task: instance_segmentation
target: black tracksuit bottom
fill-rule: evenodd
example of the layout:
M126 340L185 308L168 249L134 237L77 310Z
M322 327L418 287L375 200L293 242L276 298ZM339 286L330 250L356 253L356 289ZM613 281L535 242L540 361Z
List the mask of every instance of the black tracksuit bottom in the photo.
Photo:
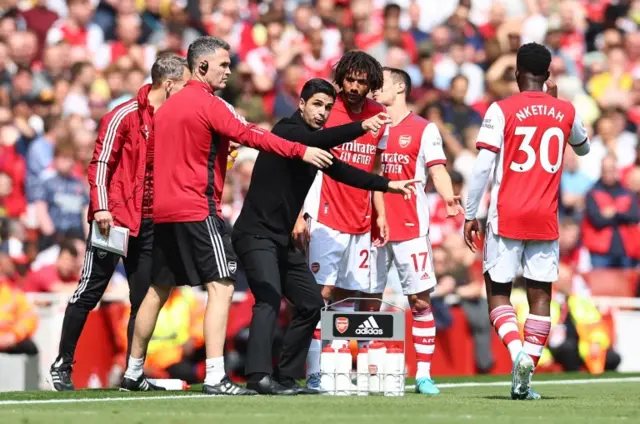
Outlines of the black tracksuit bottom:
M249 380L259 380L265 375L273 375L280 380L290 378L295 380L304 376L304 367L310 343L324 303L314 277L309 269L305 255L290 242L287 246L280 245L269 238L252 235L238 230L233 230L232 239L235 252L242 264L247 278L249 287L255 298L249 336L245 372ZM294 307L292 320L285 334L277 369L273 370L272 348L282 296L288 299Z
M121 256L93 247L90 242L91 238L91 233L87 241L87 246L80 280L77 288L67 306L64 317L58 357L54 366L66 365L70 366L73 362L76 347L90 311L94 309L104 294ZM143 219L138 235L129 239L127 257L123 259L129 286L131 309L127 331L127 360L128 360L137 312L150 286L152 263L153 231L153 219Z

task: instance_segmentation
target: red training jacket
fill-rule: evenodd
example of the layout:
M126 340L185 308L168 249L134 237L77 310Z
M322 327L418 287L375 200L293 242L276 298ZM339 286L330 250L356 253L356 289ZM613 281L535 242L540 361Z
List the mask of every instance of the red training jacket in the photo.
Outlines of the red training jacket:
M128 228L132 236L137 236L140 227L145 183L145 176L147 157L147 148L153 139L153 108L149 103L147 97L152 85L147 84L140 89L136 98L123 103L107 114L101 120L93 156L87 170L90 189L90 202L88 216L89 221L93 220L95 212L109 209L114 219L114 224Z
M206 83L190 79L183 89L169 98L158 111L154 118L155 138L154 142L153 187L153 218L155 223L203 221L207 216L222 216L220 201L226 173L229 144L231 139L241 144L288 158L302 158L307 149L304 145L287 141L244 120L231 105L219 98Z

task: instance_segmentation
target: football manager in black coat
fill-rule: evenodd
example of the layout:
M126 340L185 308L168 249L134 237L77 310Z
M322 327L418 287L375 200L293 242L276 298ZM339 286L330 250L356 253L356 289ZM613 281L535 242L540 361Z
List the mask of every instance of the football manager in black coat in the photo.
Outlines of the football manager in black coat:
M318 169L299 160L288 160L270 153L260 152L256 160L249 190L231 236L234 249L244 268L250 289L255 298L248 345L246 372L248 380L247 388L266 394L279 395L314 394L318 391L299 386L295 380L304 375L304 366L310 342L324 304L313 275L309 269L304 253L295 245L291 234L298 216ZM369 119L326 129L321 129L327 120L336 98L336 91L330 83L321 79L311 79L302 88L299 111L277 123L271 132L285 139L320 148L329 149L362 136L368 131L376 131L391 121L383 112ZM368 190L398 193L409 197L415 189L414 184L417 180L391 181L381 176L365 172L333 158L331 166L321 170L334 179L352 186ZM282 295L294 305L293 317L284 339L278 366L273 370L272 347Z

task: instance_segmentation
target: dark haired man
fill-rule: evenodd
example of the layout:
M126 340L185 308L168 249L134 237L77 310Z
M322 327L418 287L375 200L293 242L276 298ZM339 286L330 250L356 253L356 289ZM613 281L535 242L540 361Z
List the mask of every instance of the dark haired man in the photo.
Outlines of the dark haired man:
M503 100L492 103L486 113L476 143L479 152L470 182L465 214L465 240L470 249L475 251L475 238L480 229L476 214L492 169L496 160L484 244L483 267L491 322L509 351L513 362L511 394L512 399L537 399L541 397L531 389L531 377L546 343L550 330L551 283L558 279L559 267L558 198L563 162L563 153L567 142L580 157L589 153L589 143L583 123L572 104L555 98L555 87L549 80L550 52L541 44L529 43L518 48L515 74L520 93ZM524 344L520 338L516 315L510 300L512 282L521 269L526 282L530 312L524 326Z
M137 97L118 106L101 120L93 156L88 168L88 178L90 187L89 222L96 220L102 234L108 235L110 227L114 225L126 227L130 230L128 253L124 262L129 284L131 308L127 334L130 349L136 315L149 286L151 275L151 250L153 241L152 202L151 180L152 176L153 134L152 116L170 95L178 91L183 87L190 75L185 59L172 55L158 57L151 70L152 83L144 86L139 91ZM65 312L58 356L51 368L47 380L55 391L75 390L71 378L71 369L75 350L89 312L95 307L102 297L121 256L91 246L89 235L81 278Z
M318 284L322 286L322 295L326 302L342 300L353 295L367 285L369 274L369 256L371 245L372 216L376 216L375 222L380 234L373 243L380 245L385 244L388 234L382 193L376 191L372 196L369 191L347 186L322 173L318 173L305 202L303 214L307 221L300 220L295 230L296 236L309 233L308 257L310 266ZM383 111L385 107L366 97L370 92L378 90L383 84L382 66L371 56L361 51L350 51L344 55L335 66L335 81L340 89L332 113L325 126L329 128L374 116ZM386 147L388 125L378 130L351 139L331 150L338 159L370 173L379 167L380 154ZM321 342L318 338L313 338L307 365L308 387L319 388L319 362ZM353 312L354 302L341 302L335 309ZM344 347L345 341L334 341L334 347Z
M233 239L234 248L246 272L250 288L255 298L249 338L246 373L248 377L248 387L262 394L314 394L318 390L299 387L295 381L304 374L304 363L309 345L324 303L303 253L295 244L291 236L298 214L317 173L317 169L303 162L287 160L272 153L259 153L255 164L249 189L241 213L234 226ZM387 116L381 113L367 119L322 130L329 117L336 98L336 92L330 83L321 79L312 79L303 86L298 110L291 117L280 120L273 129L274 133L289 140L327 149L362 136L369 131L379 131L387 122ZM386 178L360 170L335 158L332 165L321 171L341 182L361 189L403 194L407 196L411 193L413 180L391 182ZM276 381L272 380L272 345L282 294L294 305L294 315L284 340L279 364L275 373Z

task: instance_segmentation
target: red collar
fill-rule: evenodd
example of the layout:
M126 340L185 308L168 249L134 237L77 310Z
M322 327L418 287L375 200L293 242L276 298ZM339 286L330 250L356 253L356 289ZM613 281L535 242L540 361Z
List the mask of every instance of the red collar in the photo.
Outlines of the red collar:
M140 88L137 95L138 109L141 110L149 110L153 114L153 108L150 104L148 98L149 93L151 90L151 84L146 84Z
M207 92L213 95L214 91L208 84L198 80L194 79L191 79L187 81L186 86L202 87Z

